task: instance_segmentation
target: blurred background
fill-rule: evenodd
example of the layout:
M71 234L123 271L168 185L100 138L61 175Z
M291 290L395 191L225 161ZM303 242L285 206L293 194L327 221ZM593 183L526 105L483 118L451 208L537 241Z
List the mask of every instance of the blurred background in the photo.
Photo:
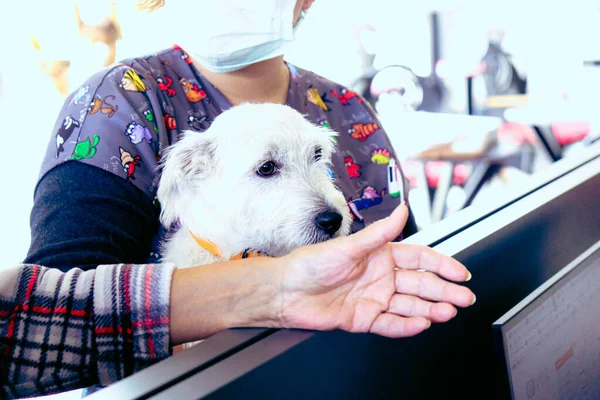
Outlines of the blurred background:
M600 3L596 0L555 1L427 0L418 1L359 0L316 0L298 32L298 38L285 55L290 62L343 84L364 96L376 108L412 185L410 200L419 226L423 229L467 207L484 207L524 185L533 175L562 158L573 157L597 138L600 89L600 47L596 44L600 33ZM169 36L169 24L191 23L202 29L202 16L171 15L163 9L150 13L137 11L135 0L108 1L104 0L26 0L0 2L0 35L0 112L5 162L0 172L2 218L2 268L20 262L29 247L29 215L41 160L51 136L51 130L64 98L93 73L121 59L152 53L172 45L175 40Z

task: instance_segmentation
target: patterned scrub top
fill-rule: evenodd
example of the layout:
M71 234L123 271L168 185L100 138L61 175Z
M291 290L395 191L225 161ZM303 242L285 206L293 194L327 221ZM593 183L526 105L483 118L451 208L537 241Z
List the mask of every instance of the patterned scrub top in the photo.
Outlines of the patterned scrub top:
M191 130L200 133L207 129L215 117L232 105L217 89L200 74L185 51L177 46L150 56L125 60L94 75L68 97L60 112L41 170L40 178L55 166L73 160L93 165L122 177L154 200L157 207L156 192L159 179L157 168L163 150L178 140L183 130ZM352 91L315 74L287 63L291 77L287 98L287 104L306 116L311 122L329 127L338 133L337 150L333 158L333 174L346 199L353 218L352 231L356 231L373 222L389 215L402 199L408 202L407 186L390 142L373 109L363 98ZM165 232L164 228L157 234L148 262L155 262L159 257L157 244ZM403 237L411 234L406 228Z

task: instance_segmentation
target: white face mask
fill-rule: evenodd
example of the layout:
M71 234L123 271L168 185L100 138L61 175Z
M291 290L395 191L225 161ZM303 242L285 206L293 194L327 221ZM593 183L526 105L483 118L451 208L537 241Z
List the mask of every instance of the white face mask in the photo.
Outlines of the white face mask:
M235 71L254 63L283 55L284 46L294 40L293 12L297 0L197 0L193 2L184 2L180 0L178 11L181 15L194 15L198 20L198 24L193 24L191 32L188 26L177 42L195 60L210 71L221 73Z

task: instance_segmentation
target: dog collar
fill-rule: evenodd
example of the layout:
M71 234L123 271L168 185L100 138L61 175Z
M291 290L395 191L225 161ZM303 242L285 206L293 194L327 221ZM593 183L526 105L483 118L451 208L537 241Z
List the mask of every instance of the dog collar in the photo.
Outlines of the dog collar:
M190 231L191 235L198 245L216 257L223 258L217 246L212 242L201 238L196 235ZM264 256L259 252L251 252L248 248L242 252L234 255L229 260L236 260Z

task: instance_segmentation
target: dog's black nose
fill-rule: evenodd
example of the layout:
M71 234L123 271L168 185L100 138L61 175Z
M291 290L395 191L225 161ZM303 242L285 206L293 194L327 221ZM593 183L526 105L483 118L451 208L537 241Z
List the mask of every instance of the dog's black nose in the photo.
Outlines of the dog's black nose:
M327 234L332 235L339 230L343 219L342 215L337 212L330 211L326 211L321 213L316 216L316 222L317 226Z

